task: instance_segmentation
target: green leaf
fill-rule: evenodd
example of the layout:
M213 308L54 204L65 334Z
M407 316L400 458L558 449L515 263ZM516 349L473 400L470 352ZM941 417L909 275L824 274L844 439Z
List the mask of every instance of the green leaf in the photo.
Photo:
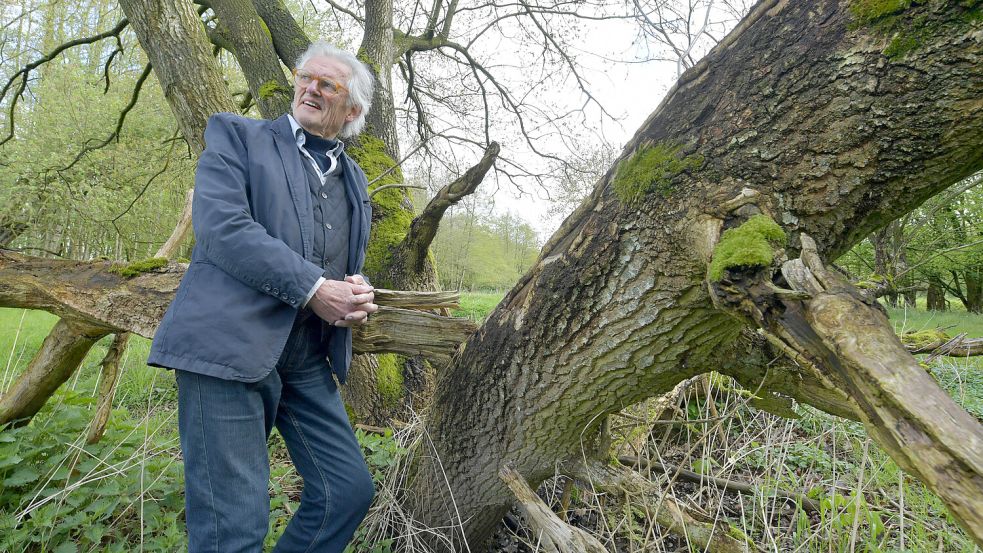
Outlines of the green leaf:
M9 487L13 487L22 486L29 483L34 482L41 476L32 466L24 466L19 468L3 481L4 486Z
M63 542L54 549L53 548L53 553L77 553L78 550L76 545L72 542Z
M22 457L15 455L7 457L0 457L0 469L8 467L17 465L23 461Z

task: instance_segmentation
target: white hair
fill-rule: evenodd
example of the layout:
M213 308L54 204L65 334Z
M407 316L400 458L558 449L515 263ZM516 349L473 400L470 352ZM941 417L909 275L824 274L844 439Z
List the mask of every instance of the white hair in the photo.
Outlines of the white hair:
M365 125L365 117L371 106L374 83L374 78L368 67L349 52L323 41L316 41L305 50L296 61L296 68L302 68L305 63L315 57L325 57L337 60L349 67L352 76L346 86L349 91L348 105L360 108L360 112L353 121L345 123L339 133L339 137L344 138L355 136L361 132Z

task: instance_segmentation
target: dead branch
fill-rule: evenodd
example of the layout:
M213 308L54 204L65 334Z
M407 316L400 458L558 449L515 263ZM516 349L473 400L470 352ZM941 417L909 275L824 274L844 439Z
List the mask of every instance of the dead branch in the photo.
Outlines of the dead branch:
M561 520L537 494L514 468L506 465L499 471L499 477L509 488L515 496L518 508L536 536L536 543L544 550L550 553L608 553L602 543L588 533Z
M52 393L74 373L93 344L107 334L105 330L72 323L62 319L57 322L26 369L0 399L0 427L8 423L25 423L40 410Z
M156 253L153 257L162 257L170 259L174 257L183 241L191 230L192 226L191 214L193 201L193 189L189 189L186 194L184 206L178 221L171 234L165 242Z
M857 412L869 433L903 469L917 476L940 497L978 543L983 543L983 425L954 402L903 346L877 303L868 301L846 278L823 264L814 241L802 232L800 258L784 262L781 274L794 290L809 294L810 300L781 299L770 292L768 271L732 274L730 280L709 283L716 305L758 325L778 344L797 357L797 361L816 375L825 387L842 389L858 407Z
M114 264L108 261L79 262L31 257L0 250L0 306L43 310L51 312L77 325L98 329L104 334L114 332L132 332L148 338L152 337L187 268L187 264L171 262L130 278L112 272ZM456 304L456 293L440 292L429 293L383 290L375 300L382 307L365 326L356 328L353 348L360 353L397 353L405 355L421 355L442 362L448 360L458 345L475 330L476 326L471 320L446 317L420 311L389 306L388 302L397 305L431 309L448 308Z
M436 234L440 221L447 209L475 191L488 171L493 165L500 151L500 147L497 142L491 142L480 161L455 180L441 189L428 204L420 215L414 219L407 234L399 248L407 251L407 261L412 269L422 267L430 245Z
M655 461L632 456L618 456L618 462L633 469L645 468L662 472L672 479L678 478L682 480L700 484L708 483L727 491L749 494L757 494L760 490L750 484L716 477L706 474L702 474L679 467L674 467ZM772 495L790 502L800 504L807 512L819 512L819 503L801 493L787 492L776 489Z
M96 409L87 432L86 443L93 444L99 441L103 435L108 422L119 379L121 361L130 337L129 332L116 334L110 347L101 363L101 375L97 394L98 400Z
M381 304L379 311L371 316L367 324L353 329L353 350L357 353L395 353L408 356L421 355L442 364L448 362L458 346L477 329L477 324L467 319L446 317L421 311L386 307Z
M712 553L743 553L760 550L743 533L731 527L725 522L697 520L683 507L653 483L636 472L625 467L599 462L594 462L586 465L582 464L572 467L572 475L594 489L605 492L617 500L629 503L634 507L641 505L647 515L668 531L682 538L687 544L700 550Z
M378 288L374 290L375 302L386 307L422 310L445 309L451 309L459 307L460 295L458 291L436 291L432 292L416 291L400 291Z
M939 356L966 357L983 355L983 338L970 338L964 333L951 337L941 330L927 331L930 335L926 341L925 332L905 333L900 338L906 349L913 354L930 354L929 361Z

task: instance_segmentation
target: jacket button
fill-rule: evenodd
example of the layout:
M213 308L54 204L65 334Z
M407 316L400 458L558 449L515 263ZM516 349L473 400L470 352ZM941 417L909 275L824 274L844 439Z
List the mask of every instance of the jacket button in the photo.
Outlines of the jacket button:
M269 283L265 283L267 284L264 284L263 289L264 291L268 292L271 290L271 286Z
M272 294L276 296L277 295L279 295L279 291L280 292L278 288L273 288L272 290Z
M333 229L332 225L329 223L325 223L324 225L326 229L331 230Z
M327 199L328 197L328 196L325 192L321 192L321 194L320 194L323 199Z

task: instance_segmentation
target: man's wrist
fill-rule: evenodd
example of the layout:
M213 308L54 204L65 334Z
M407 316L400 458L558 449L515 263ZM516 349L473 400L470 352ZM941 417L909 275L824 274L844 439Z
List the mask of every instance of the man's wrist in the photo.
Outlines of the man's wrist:
M318 278L318 279L307 295L302 305L301 304L301 309L305 308L320 287L326 280L324 276Z

